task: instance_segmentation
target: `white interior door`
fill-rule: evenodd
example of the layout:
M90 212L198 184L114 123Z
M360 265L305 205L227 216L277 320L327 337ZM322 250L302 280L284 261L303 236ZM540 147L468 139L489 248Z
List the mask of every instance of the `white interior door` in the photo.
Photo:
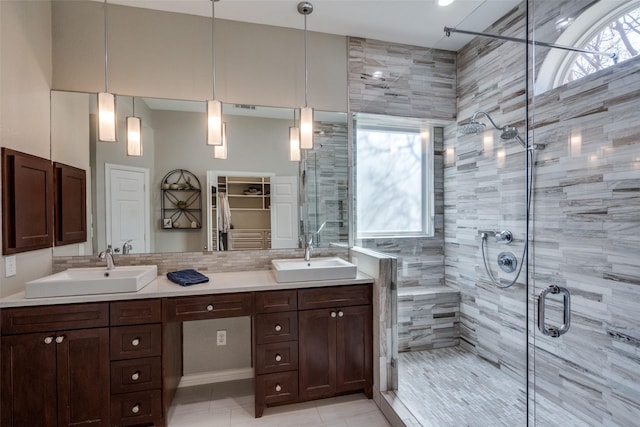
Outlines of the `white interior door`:
M298 247L298 176L274 176L271 181L271 248L294 248Z
M106 224L107 244L111 244L114 248L122 248L123 243L130 240L132 247L131 253L150 253L150 244L149 240L150 232L149 197L148 193L149 183L149 169L137 168L119 165L105 164L106 205L107 217Z

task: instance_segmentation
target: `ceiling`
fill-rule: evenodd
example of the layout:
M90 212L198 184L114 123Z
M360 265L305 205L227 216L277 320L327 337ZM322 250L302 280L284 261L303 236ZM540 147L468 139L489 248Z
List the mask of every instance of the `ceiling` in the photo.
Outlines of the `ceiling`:
M446 26L475 31L482 31L521 2L521 0L455 0L453 4L443 7L437 5L437 0L311 0L315 10L307 17L307 30L347 36L362 37L391 42L456 51L462 48L472 37L456 33L447 38L442 29ZM215 3L215 18L300 29L304 29L304 17L297 12L298 0L220 0ZM211 17L211 0L107 0L108 4L118 4L128 6ZM101 2L106 0L93 0Z

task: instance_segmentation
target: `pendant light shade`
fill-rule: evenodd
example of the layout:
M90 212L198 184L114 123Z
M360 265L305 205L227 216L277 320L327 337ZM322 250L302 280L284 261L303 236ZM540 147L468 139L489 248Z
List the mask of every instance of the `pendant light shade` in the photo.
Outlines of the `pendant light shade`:
M142 126L140 118L135 116L135 97L132 97L132 116L128 116L126 119L127 139L127 156L142 156L142 147L141 130Z
M133 116L129 116L126 121L127 127L127 155L132 156L142 156L143 152L142 151L141 128L141 118Z
M98 140L108 142L117 142L116 119L116 110L115 95L110 93L108 89L108 23L107 0L104 0L104 32L105 54L105 73L104 77L105 85L105 91L98 93Z
M309 107L303 107L300 111L300 149L313 149L313 109Z
M227 159L227 148L226 127L226 123L223 122L221 125L221 145L214 146L214 159Z
M300 129L297 127L289 127L289 141L290 145L289 150L289 161L300 161L301 159L300 140L299 142Z
M100 92L98 95L98 139L105 142L117 142L116 123L115 95L107 92Z
M207 137L207 145L215 146L219 146L223 144L222 127L222 105L220 101L214 100L209 100L207 103L207 124L208 128Z
M304 88L304 106L300 110L300 149L313 149L313 109L307 106L308 80L307 57L307 15L311 14L313 10L313 5L309 2L300 2L297 7L298 12L304 16L304 71L305 75L304 82L305 87Z

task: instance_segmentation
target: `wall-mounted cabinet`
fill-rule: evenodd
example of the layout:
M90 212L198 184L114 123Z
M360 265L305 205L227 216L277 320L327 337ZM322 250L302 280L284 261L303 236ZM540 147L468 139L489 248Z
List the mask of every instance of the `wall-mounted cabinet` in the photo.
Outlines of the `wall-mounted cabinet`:
M58 162L54 162L53 167L54 171L55 205L55 242L56 246L85 242L87 237L86 204L86 174L85 170L66 165Z
M162 228L167 229L202 229L202 210L201 187L198 178L192 173L183 169L175 169L164 176L161 185L162 198L161 196Z
M8 149L2 148L2 211L3 233L2 246L4 255L46 248L53 246L53 174L50 160Z

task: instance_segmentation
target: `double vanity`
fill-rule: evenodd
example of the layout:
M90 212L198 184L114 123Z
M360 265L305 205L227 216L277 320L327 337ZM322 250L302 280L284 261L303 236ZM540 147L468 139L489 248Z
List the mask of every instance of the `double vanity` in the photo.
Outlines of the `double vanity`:
M103 426L166 425L168 410L183 373L182 322L245 316L251 317L251 350L255 381L255 416L260 417L268 406L304 401L360 391L372 398L372 278L357 271L352 264L332 259L312 259L309 263L301 260L274 262L273 271L263 270L209 274L209 282L185 287L173 283L163 275L154 277L139 289L128 292L57 296L39 294L47 286L30 284L26 292L1 299L2 381L1 425L6 426L33 425L98 425ZM94 280L94 286L106 286L100 280L108 270L90 268L60 273L39 280L75 282L72 275ZM117 268L108 274L118 286L139 286L138 277L151 274L143 267ZM136 279L127 281L121 278L135 275ZM70 288L60 285L59 294Z

